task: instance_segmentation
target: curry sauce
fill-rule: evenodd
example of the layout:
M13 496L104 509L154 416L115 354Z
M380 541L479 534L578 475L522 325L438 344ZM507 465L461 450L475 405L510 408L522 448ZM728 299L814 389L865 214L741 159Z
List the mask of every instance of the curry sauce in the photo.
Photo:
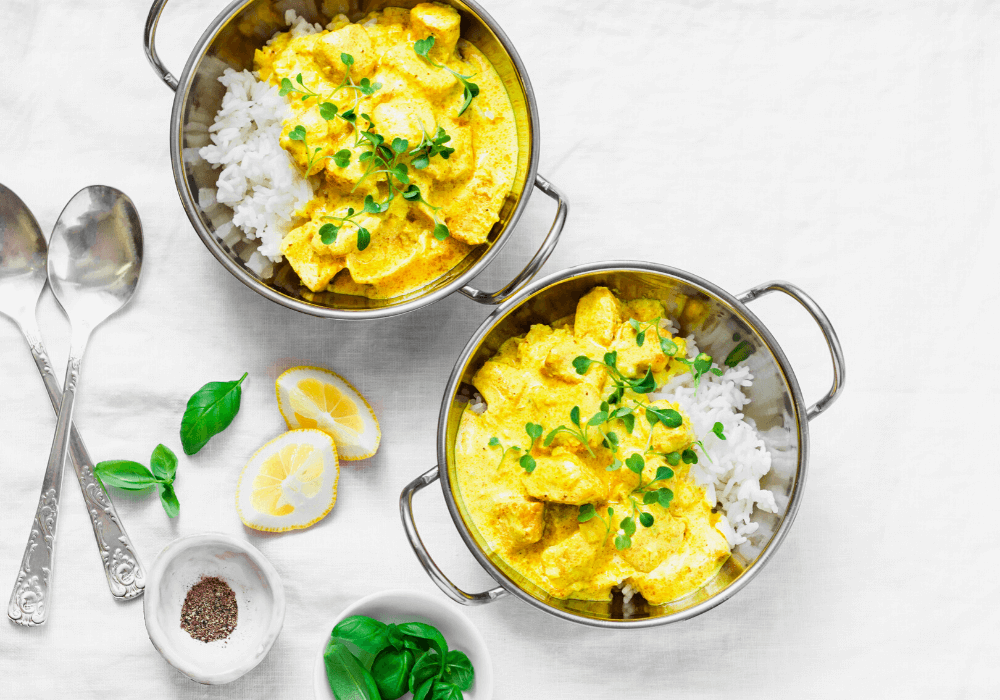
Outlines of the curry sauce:
M697 442L689 417L668 401L649 401L647 393L688 368L673 356L684 357L685 342L667 332L663 305L647 298L622 303L608 288L596 287L579 300L575 314L550 325L533 325L525 335L509 339L477 372L472 381L486 405L484 412L468 407L462 415L455 451L460 496L475 525L496 556L538 587L559 599L610 600L614 588L630 585L652 605L667 603L697 590L715 575L731 553L727 541L716 527L719 517L704 490L689 477L687 460L677 459Z
M427 2L409 9L388 7L353 24L341 15L322 32L296 36L290 31L276 35L268 45L256 52L254 63L260 79L282 87L290 105L280 142L317 189L313 201L297 215L304 221L286 235L281 250L305 286L316 293L325 290L385 299L420 288L454 267L477 246L485 243L513 184L518 152L513 111L502 81L483 53L460 37L460 15L451 7ZM445 134L445 151L421 162L418 149ZM373 138L381 138L390 167L373 166ZM422 56L417 51L421 41L433 44ZM469 103L465 98L471 82L476 93ZM402 164L402 175L387 171Z

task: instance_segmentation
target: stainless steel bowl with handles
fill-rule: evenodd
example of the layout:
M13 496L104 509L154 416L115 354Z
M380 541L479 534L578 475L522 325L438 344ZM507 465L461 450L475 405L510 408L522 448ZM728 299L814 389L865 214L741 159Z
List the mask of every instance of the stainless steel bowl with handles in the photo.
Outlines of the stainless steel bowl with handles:
M412 7L421 0L337 0L320 3L310 0L236 0L219 14L196 44L178 80L162 64L155 50L155 30L167 0L154 0L147 19L144 36L146 55L157 74L175 93L170 123L170 152L176 186L187 216L206 247L228 271L257 293L285 307L321 317L360 320L398 315L424 307L457 291L483 304L500 304L531 280L553 251L564 226L569 204L563 194L537 172L539 153L539 124L535 98L526 71L515 49L498 24L473 0L439 0L454 7L462 15L462 35L488 57L507 89L514 110L518 143L517 168L513 185L487 243L477 247L453 269L421 289L391 299L379 300L329 292L311 293L301 283L286 260L265 280L246 265L256 248L256 243L241 241L229 247L216 236L216 229L231 221L232 212L221 205L203 210L199 205L199 190L205 188L215 192L218 171L195 155L220 106L226 89L217 81L226 68L252 69L253 55L275 32L287 30L283 13L290 8L308 20L326 25L335 13L345 13L354 20L368 12L390 6ZM553 223L537 253L514 279L497 292L485 292L468 284L497 254L510 237L534 186L558 203Z
M573 267L530 284L492 313L478 329L459 357L445 391L439 417L437 447L438 465L413 480L401 493L400 508L404 528L416 555L434 582L454 601L467 605L483 604L511 594L548 613L577 623L610 628L653 626L688 619L715 607L741 590L775 553L794 520L806 476L809 444L808 423L831 405L844 388L845 372L844 359L837 336L826 315L810 297L792 284L778 281L764 283L736 296L701 278L667 266L643 262L602 262ZM772 469L760 484L774 493L780 513L755 512L752 520L760 526L747 543L738 546L719 574L702 589L678 601L660 606L623 606L621 596L607 603L556 599L522 577L493 554L468 513L458 485L454 452L461 416L467 405L472 376L506 339L525 333L533 323L549 323L574 312L579 298L596 285L606 285L627 300L648 296L662 301L681 329L681 335L695 334L700 348L714 357L726 357L733 346L734 333L749 343L748 365L755 377L745 414L754 420L772 457ZM833 362L833 385L826 395L807 409L794 373L778 343L746 305L759 297L775 291L789 295L805 308L821 328ZM449 512L459 532L474 557L500 585L483 593L467 593L452 583L431 558L417 531L412 510L413 495L439 479Z

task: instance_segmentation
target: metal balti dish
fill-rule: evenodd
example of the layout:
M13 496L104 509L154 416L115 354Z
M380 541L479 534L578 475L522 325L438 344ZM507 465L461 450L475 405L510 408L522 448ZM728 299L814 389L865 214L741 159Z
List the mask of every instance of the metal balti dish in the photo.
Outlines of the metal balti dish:
M483 604L510 593L556 617L600 627L641 627L659 625L694 617L723 602L743 588L775 552L788 531L796 514L806 475L808 456L808 422L830 406L844 386L844 361L837 336L823 311L804 292L785 282L768 282L735 296L694 275L662 265L640 262L592 263L563 271L529 285L488 317L462 352L446 388L439 419L437 447L439 464L416 479L403 490L400 501L402 521L414 551L432 579L451 599L466 605ZM734 332L749 342L752 350L747 362L755 378L745 414L754 420L772 456L772 469L760 484L774 493L780 514L755 512L753 519L760 527L747 543L737 546L719 574L704 587L683 599L661 606L636 605L626 616L620 594L611 603L556 599L523 578L492 553L467 512L458 485L454 450L462 412L467 405L462 388L468 389L474 374L508 338L525 333L533 323L549 323L574 312L579 298L596 285L608 286L626 300L649 296L664 302L668 313L681 327L680 336L695 334L700 348L714 357L723 359L733 347ZM774 290L784 292L803 305L820 326L831 354L834 370L833 386L826 396L807 409L791 366L773 336L748 308L747 303ZM416 529L412 513L412 495L439 478L448 508L467 547L500 586L482 593L468 593L455 586L431 559Z
M368 12L390 6L412 7L420 0L340 0L320 3L313 0L236 0L220 13L197 42L179 79L175 78L158 59L154 44L156 27L167 0L155 0L147 17L144 38L147 57L162 80L176 92L170 122L170 152L176 186L185 211L204 244L223 266L243 283L266 298L297 311L323 317L343 319L369 319L402 314L433 303L458 290L473 300L486 304L500 304L531 279L552 253L562 231L569 205L560 191L537 173L539 125L535 97L522 62L506 35L491 17L472 0L439 0L456 8L462 16L462 36L482 51L495 67L508 92L514 112L518 139L517 169L514 182L487 243L477 247L451 271L421 289L391 299L379 300L328 292L313 293L303 286L286 260L279 264L269 278L263 279L246 265L257 245L242 241L229 248L214 232L232 219L232 210L220 204L203 211L199 206L198 190L205 187L215 192L219 172L197 156L198 147L205 145L205 129L212 124L226 90L218 80L226 68L252 69L253 55L275 32L287 30L283 14L291 8L311 22L326 25L338 11L356 19ZM558 203L553 224L536 255L514 279L497 292L487 292L468 286L468 282L485 268L509 238L535 186ZM320 7L332 10L330 16Z

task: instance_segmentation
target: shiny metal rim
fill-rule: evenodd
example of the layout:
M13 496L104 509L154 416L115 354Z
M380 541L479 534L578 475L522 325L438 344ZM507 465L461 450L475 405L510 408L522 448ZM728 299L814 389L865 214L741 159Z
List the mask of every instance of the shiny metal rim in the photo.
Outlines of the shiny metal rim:
M482 271L500 251L512 233L529 199L536 180L539 156L539 121L535 95L523 63L510 40L493 18L474 0L461 0L495 35L510 56L524 89L531 132L530 157L523 191L503 233L477 263L449 284L426 295L395 306L352 311L330 308L287 297L257 280L228 256L215 236L205 228L196 212L197 204L188 187L181 160L182 128L181 120L195 67L201 60L220 29L251 0L235 0L225 8L207 28L193 48L176 87L170 122L170 152L175 184L187 217L204 244L218 261L233 275L245 285L266 298L285 307L310 315L343 320L368 320L405 314L434 303L462 288Z
M561 271L530 284L487 317L463 350L448 381L439 415L437 448L441 487L451 517L468 549L484 569L508 592L542 611L568 621L603 628L641 628L658 626L693 618L723 603L741 590L759 573L782 543L795 518L806 479L809 446L805 404L795 375L784 353L771 333L749 309L733 295L710 282L687 272L664 265L640 261L619 261L583 264ZM669 615L633 620L611 620L594 618L555 608L527 593L497 567L479 547L463 521L452 491L447 464L447 418L464 369L486 334L502 319L539 291L569 279L597 272L615 272L620 271L658 274L682 280L721 300L754 329L765 342L781 369L792 394L800 448L796 482L782 523L756 561L724 590L698 605Z

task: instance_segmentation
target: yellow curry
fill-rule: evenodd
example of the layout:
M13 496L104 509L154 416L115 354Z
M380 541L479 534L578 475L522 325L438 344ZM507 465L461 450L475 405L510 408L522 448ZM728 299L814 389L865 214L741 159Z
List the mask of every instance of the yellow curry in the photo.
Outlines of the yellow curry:
M455 266L476 246L485 243L512 186L518 153L513 112L505 88L493 67L480 51L460 37L460 15L451 7L427 2L410 9L388 7L353 24L341 15L325 31L299 36L285 31L254 55L259 78L280 87L290 104L290 113L283 123L281 143L316 187L316 197L299 214L306 222L287 233L281 250L305 286L315 292L326 290L385 299L422 287Z
M533 325L527 334L507 340L474 376L473 383L487 405L484 412L471 407L463 412L455 453L460 494L470 516L494 553L522 576L558 599L610 600L614 588L630 585L652 605L667 603L697 590L716 574L731 552L716 524L720 516L688 474L696 441L689 417L668 401L648 401L647 394L676 374L687 371L684 340L666 331L664 305L650 298L623 302L605 287L596 287L579 300L575 314L550 325Z

